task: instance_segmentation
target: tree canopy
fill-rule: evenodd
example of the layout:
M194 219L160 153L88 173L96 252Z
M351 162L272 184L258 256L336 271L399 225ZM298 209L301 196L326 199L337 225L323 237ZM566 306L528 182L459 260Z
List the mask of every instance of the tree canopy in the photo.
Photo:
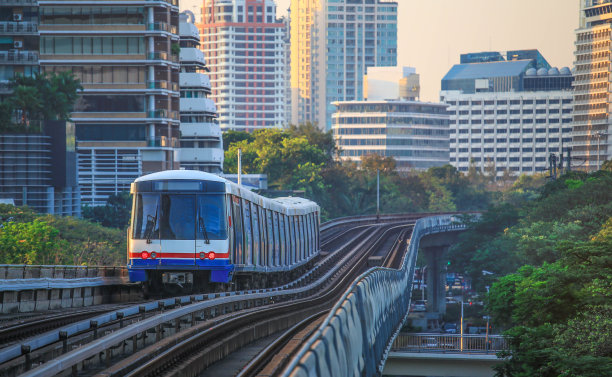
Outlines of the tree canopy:
M594 173L570 172L539 187L540 177L522 178L517 180L509 192L504 193L502 202L489 208L478 221L470 224L470 230L460 236L460 242L449 251L452 264L470 275L476 288L483 291L485 285L491 286L488 307L493 321L510 336L511 356L498 370L498 376L595 376L612 375L612 274L612 189L612 171L602 170ZM482 270L493 272L495 277L482 275Z

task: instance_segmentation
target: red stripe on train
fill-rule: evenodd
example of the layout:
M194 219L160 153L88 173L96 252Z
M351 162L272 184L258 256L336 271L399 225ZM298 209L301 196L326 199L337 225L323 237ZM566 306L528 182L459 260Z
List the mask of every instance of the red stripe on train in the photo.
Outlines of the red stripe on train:
M200 253L166 253L156 252L155 251L156 255L155 259L162 258L181 258L188 259L195 258L193 259L199 258ZM223 258L229 258L229 253L214 253L214 259ZM141 253L130 253L130 258L142 258ZM207 259L209 254L205 252Z

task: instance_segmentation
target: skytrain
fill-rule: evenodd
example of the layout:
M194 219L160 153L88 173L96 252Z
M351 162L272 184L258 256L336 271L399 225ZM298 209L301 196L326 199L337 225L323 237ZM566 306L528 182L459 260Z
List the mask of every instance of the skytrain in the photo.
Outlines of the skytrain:
M312 201L294 197L271 199L260 196L237 184L209 173L187 170L173 170L149 174L135 180L131 185L133 200L131 226L128 230L128 269L130 282L143 282L147 290L154 292L170 287L185 289L205 289L216 284L238 284L243 288L258 288L272 284L288 273L293 273L305 268L320 251L319 229L320 223L320 207Z

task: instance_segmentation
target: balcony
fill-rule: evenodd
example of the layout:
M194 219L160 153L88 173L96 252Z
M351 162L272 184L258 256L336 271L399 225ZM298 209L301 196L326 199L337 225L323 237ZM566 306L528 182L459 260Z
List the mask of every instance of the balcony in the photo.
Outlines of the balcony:
M145 0L145 2L165 3L169 4L173 6L178 7L179 1L180 0Z
M0 0L0 5L3 6L34 6L38 5L38 0Z
M155 52L151 52L147 53L147 60L160 60L167 61L168 59L168 53L163 51L153 51Z
M25 33L38 33L38 23L30 22L12 22L0 22L0 33L16 33L20 34Z
M202 88L210 92L211 86L210 79L208 75L200 73L190 73L181 72L179 75L179 83L182 88Z
M149 31L153 31L168 32L173 34L177 34L177 27L173 25L169 24L165 22L155 22L153 23L148 23L147 26L147 30Z
M161 137L156 137L152 139L148 139L147 142L147 146L150 147L162 147L177 148L179 144L177 138L169 138L165 136L159 136Z
M163 90L161 89L167 90L169 86L168 83L168 81L162 80L158 81L147 81L147 88L150 89L158 89Z
M11 50L9 51L0 51L0 64L38 64L39 56L37 52L27 51Z
M214 114L216 114L216 106L214 102L210 99L206 98L180 98L180 107L182 111L189 112L204 112Z
M204 65L206 62L204 54L201 50L194 48L182 48L180 52L180 60L183 64L191 62L198 63Z

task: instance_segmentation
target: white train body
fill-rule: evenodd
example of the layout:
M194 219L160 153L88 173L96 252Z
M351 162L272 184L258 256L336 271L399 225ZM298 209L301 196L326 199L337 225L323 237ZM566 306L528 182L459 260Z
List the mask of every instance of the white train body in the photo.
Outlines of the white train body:
M316 203L302 198L286 198L268 199L254 193L247 189L215 175L203 172L186 170L174 170L150 174L136 179L131 188L133 196L132 225L128 231L128 269L131 282L148 281L159 278L163 283L190 284L196 279L206 279L210 282L229 283L235 273L272 273L292 270L306 263L319 253L319 238L320 208Z

